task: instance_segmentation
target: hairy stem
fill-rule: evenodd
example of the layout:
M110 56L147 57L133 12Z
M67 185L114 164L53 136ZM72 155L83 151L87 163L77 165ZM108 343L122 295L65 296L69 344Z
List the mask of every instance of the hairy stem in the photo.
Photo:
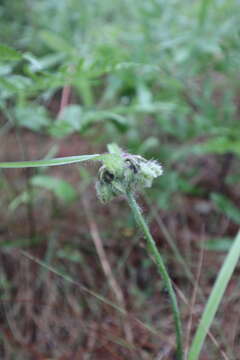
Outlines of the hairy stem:
M147 225L138 205L132 193L130 191L127 195L127 200L130 207L134 215L136 221L143 233L145 237L147 242L147 246L149 253L154 259L157 265L158 270L160 273L164 282L164 284L169 294L170 299L174 318L175 326L176 337L177 349L177 356L178 360L182 360L183 357L182 335L180 313L178 308L177 299L172 284L171 280L169 276L166 268L152 236Z

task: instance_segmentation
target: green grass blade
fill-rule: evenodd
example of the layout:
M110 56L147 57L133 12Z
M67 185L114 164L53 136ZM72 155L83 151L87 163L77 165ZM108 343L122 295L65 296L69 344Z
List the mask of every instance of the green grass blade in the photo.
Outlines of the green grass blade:
M52 159L48 159L32 161L28 161L8 162L1 162L0 164L0 168L18 168L41 167L56 166L70 164L86 161L93 160L97 160L101 161L113 155L109 154L105 154L101 155L99 154L95 154L93 155L84 155L65 157L56 158Z
M188 356L188 360L197 360L203 345L205 338L213 320L220 303L222 299L226 288L240 257L240 231L239 231L229 252L220 271L210 296L207 303L200 322L193 340Z

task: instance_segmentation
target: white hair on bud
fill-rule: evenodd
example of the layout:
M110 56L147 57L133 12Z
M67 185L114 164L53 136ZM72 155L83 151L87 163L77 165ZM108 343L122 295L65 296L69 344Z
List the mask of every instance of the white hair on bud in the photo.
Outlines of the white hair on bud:
M105 163L99 170L98 180L96 184L96 189L98 198L104 203L108 202L117 196L126 194L128 191L133 193L142 191L145 187L151 187L154 179L162 175L163 171L162 167L157 161L153 160L148 160L138 155L134 155L123 152L119 155L122 157L123 161L119 168L113 169L111 166L111 170Z

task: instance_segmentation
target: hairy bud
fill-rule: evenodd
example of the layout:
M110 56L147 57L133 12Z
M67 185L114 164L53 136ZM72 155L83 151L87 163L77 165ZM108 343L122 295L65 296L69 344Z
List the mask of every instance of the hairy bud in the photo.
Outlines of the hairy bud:
M119 161L119 166L114 167L107 164L106 163L99 169L98 180L96 184L96 188L97 194L99 198L103 203L107 202L111 200L116 196L123 195L129 192L135 193L140 191L146 187L151 187L153 180L157 177L161 175L163 171L161 166L158 162L151 160L147 160L142 157L138 155L134 155L122 152L118 154L121 157L121 161Z

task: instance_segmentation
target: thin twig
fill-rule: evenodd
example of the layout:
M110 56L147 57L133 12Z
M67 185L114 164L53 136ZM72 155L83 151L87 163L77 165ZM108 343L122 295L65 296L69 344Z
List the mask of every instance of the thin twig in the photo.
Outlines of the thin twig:
M176 259L182 266L185 273L189 280L193 283L194 279L190 269L188 265L183 257L180 252L177 246L175 241L162 220L158 215L156 207L155 207L151 205L150 207L150 200L146 197L148 196L144 196L144 199L150 208L150 210L154 217L158 225L168 244L172 250L174 255Z
M62 90L61 98L60 103L60 105L58 113L58 117L60 117L61 114L64 109L67 105L69 105L71 97L72 91L72 86L70 85L65 85ZM73 65L70 65L68 68L69 73L72 73L74 69Z
M185 360L187 360L187 356L190 342L190 336L192 327L194 308L194 304L195 306L198 291L200 278L202 268L204 253L204 246L201 246L200 254L199 259L197 270L196 279L195 284L193 290L192 298L190 302L190 315L186 333L186 337L185 356Z
M126 308L123 293L114 276L105 251L103 245L102 240L99 233L96 222L93 220L94 218L92 214L91 208L89 203L85 197L84 197L82 201L83 205L86 215L89 227L90 233L96 249L99 258L105 275L108 281L110 288L111 288L119 306L125 310ZM125 320L124 324L124 330L126 337L127 341L131 344L133 344L133 336L131 327L129 322Z
M60 116L64 108L69 104L71 95L71 86L69 85L65 85L63 88L61 98L60 106L59 110L58 117Z

